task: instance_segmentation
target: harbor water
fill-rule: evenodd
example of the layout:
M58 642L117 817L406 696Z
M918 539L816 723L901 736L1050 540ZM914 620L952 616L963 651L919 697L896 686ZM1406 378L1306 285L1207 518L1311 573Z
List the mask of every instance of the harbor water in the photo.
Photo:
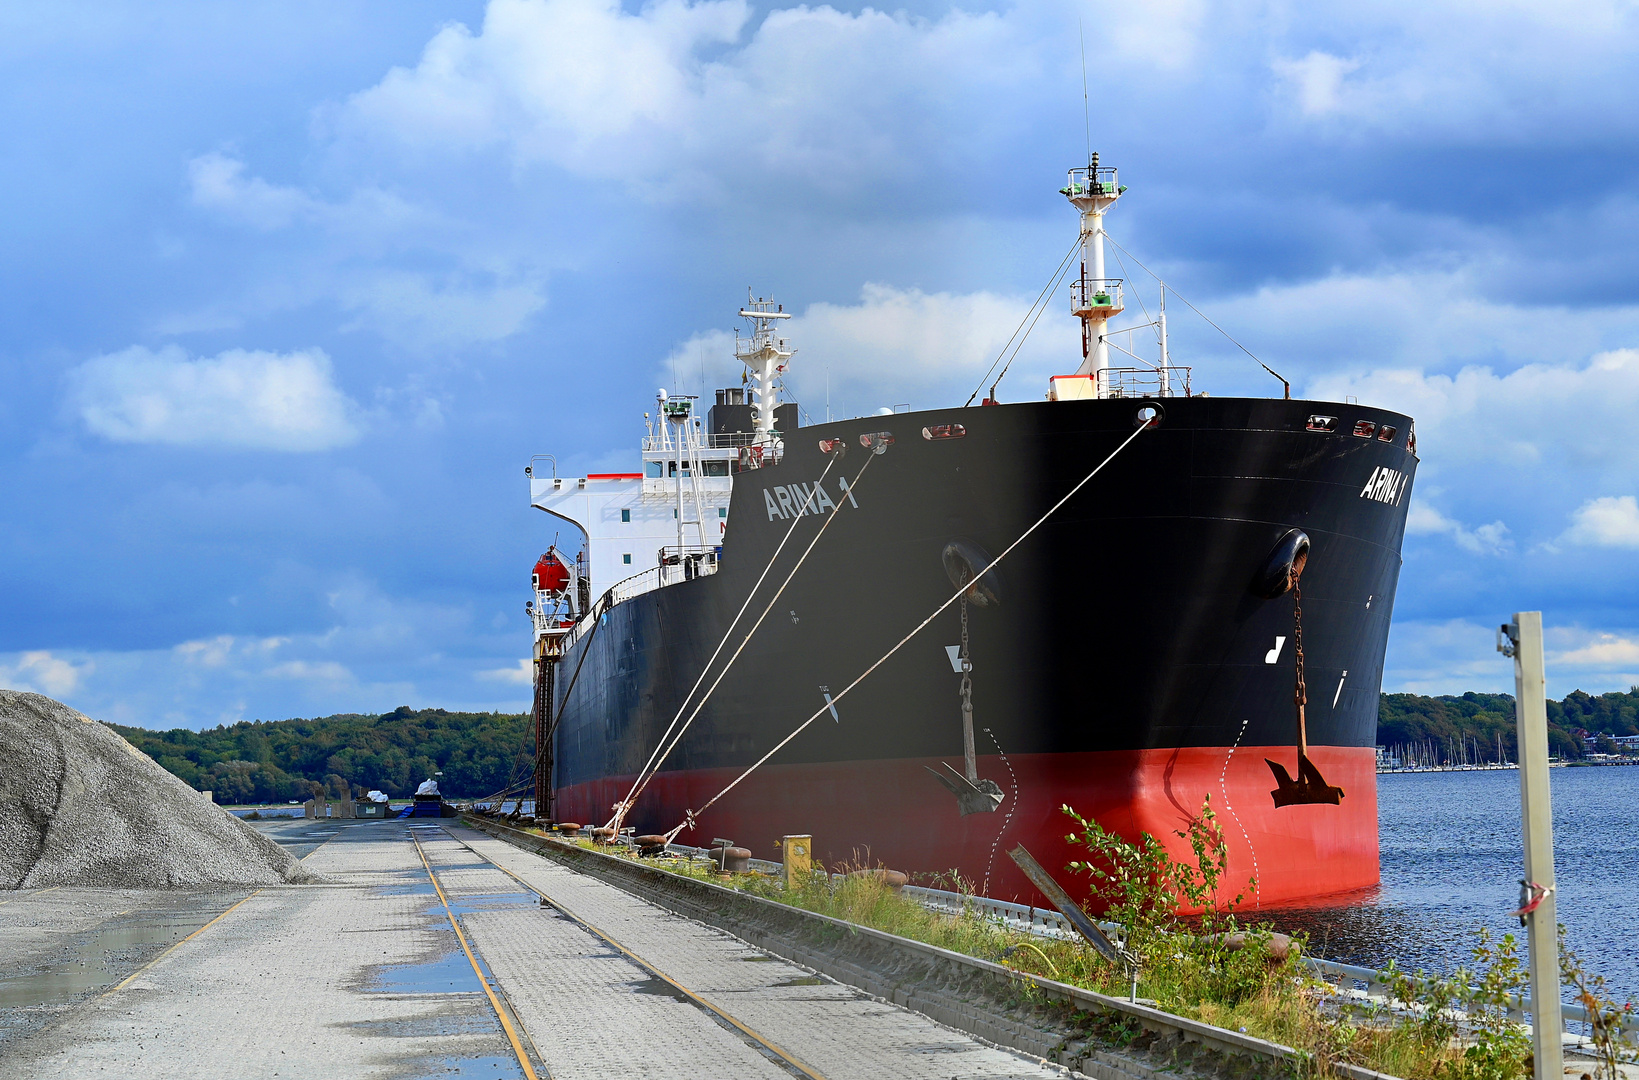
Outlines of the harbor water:
M1281 929L1304 930L1311 935L1311 952L1339 961L1378 968L1395 958L1403 969L1444 972L1468 962L1478 927L1520 935L1519 923L1508 913L1517 908L1522 864L1519 777L1516 771L1389 773L1378 777L1382 880L1380 887L1303 906L1261 912ZM1569 944L1590 972L1606 976L1614 997L1639 996L1639 767L1584 767L1551 769L1559 921L1567 927Z

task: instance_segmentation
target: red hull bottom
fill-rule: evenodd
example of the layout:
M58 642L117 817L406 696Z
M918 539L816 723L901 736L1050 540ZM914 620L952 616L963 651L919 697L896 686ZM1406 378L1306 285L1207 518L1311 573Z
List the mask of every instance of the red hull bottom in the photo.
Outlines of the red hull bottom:
M781 835L813 834L815 854L829 864L862 860L909 872L958 873L985 896L1038 904L1042 901L1005 853L1021 842L1078 897L1086 885L1061 871L1078 853L1065 839L1073 825L1060 808L1066 804L1130 840L1147 831L1179 856L1190 858L1189 847L1177 836L1209 795L1228 844L1227 899L1245 890L1244 907L1264 906L1373 886L1380 880L1374 751L1369 748L1310 747L1310 755L1328 782L1345 790L1341 805L1273 806L1274 781L1265 757L1296 773L1296 752L1290 747L1198 748L980 757L980 775L998 782L1008 796L996 813L959 816L955 800L923 767L941 768L941 758L766 766L746 779L678 840L707 847L715 837L730 838L762 858L776 858ZM701 805L737 775L733 768L660 773L627 821L641 833L666 831L683 821L685 808ZM558 789L558 818L602 825L632 781L624 776Z

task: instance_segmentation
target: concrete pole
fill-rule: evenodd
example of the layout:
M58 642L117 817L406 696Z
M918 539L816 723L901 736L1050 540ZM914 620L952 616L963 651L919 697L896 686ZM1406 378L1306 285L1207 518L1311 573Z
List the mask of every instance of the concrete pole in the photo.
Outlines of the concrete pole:
M1504 632L1511 641L1516 680L1516 709L1524 848L1524 878L1529 884L1527 903L1538 887L1547 890L1533 912L1525 915L1533 1018L1534 1077L1538 1080L1562 1080L1564 1074L1554 865L1545 692L1545 672L1541 612L1519 612Z

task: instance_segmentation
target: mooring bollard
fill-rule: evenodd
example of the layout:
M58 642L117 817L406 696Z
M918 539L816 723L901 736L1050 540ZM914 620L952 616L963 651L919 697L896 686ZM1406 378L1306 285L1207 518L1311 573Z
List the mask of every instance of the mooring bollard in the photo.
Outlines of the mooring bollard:
M812 835L786 835L781 838L782 858L786 888L790 890L798 889L808 884L812 874Z

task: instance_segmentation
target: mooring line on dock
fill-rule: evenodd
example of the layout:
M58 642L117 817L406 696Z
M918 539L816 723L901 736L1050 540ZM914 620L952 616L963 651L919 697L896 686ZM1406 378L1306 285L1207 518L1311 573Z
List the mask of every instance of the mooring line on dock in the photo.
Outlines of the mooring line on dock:
M410 837L435 889L452 927L472 968L497 1016L512 1049L527 1080L540 1080L523 1048L518 1035L508 1016L508 1010L503 1008L477 960L453 912L438 880L417 837L411 832Z
M740 1033L797 1074L812 1080L827 1080L824 1076L792 1054L745 1024L719 1006L700 996L637 955L606 933L568 909L537 886L531 884L483 853L444 827L445 834L482 860L508 876L573 922L614 949L636 966L684 995L695 1005Z

